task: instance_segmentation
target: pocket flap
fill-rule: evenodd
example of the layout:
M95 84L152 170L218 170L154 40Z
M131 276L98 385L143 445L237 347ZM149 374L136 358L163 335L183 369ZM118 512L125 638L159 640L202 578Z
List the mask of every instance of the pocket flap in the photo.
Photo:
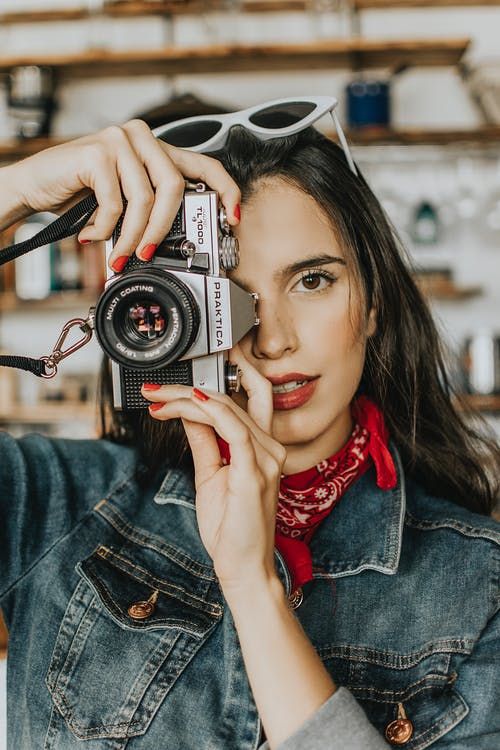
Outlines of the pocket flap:
M193 574L187 574L183 570L181 578L173 573L170 580L158 577L150 571L140 566L126 555L126 551L117 552L101 544L92 555L77 565L78 572L87 580L115 621L123 627L142 630L167 627L178 627L195 635L202 635L221 618L223 612L222 605L217 602L210 601L194 594L191 587L187 588L182 585L182 578L193 578ZM151 613L143 619L138 619L130 614L131 605L146 601L154 595L154 601ZM176 566L172 561L171 568Z

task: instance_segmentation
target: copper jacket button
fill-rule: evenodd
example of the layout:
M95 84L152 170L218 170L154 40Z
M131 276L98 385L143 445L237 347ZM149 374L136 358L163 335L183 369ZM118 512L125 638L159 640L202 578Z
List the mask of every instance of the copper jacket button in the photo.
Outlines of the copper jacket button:
M402 703L398 703L398 718L390 722L387 726L385 732L386 739L394 745L403 745L413 736L413 724L407 717Z
M386 738L394 745L403 745L413 736L413 726L411 721L407 719L398 719L388 724L385 731Z
M303 592L301 588L297 588L288 598L288 605L290 609L297 609L301 604L303 600Z
M148 600L144 600L135 602L130 605L127 610L130 617L137 620L147 619L154 611L159 592L155 590Z
M147 601L139 601L135 602L128 607L128 613L131 618L138 620L147 619L154 611L155 607L151 602Z

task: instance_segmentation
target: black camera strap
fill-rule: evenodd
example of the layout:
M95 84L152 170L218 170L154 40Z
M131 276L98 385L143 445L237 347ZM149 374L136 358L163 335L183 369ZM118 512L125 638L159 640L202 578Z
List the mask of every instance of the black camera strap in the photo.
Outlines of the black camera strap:
M92 193L29 239L6 248L0 251L0 266L17 258L32 250L76 234L84 227L98 206L96 195Z
M76 234L85 226L98 206L96 197L93 192L28 240L12 245L0 251L0 266L40 247ZM39 377L49 378L55 375L59 361L72 352L89 341L92 334L84 319L74 319L65 325L51 355L37 359L26 357L10 355L0 355L0 366L10 367L31 372ZM66 350L62 350L63 343L70 330L73 326L77 326L83 331L84 336L78 343Z

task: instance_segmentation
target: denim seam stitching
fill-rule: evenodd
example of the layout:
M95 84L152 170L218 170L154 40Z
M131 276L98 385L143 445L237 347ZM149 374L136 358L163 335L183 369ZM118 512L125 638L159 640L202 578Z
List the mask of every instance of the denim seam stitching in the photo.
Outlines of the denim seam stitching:
M163 497L168 497L170 494L177 497L189 499L192 495L180 489L176 489L176 486L182 484L183 474L177 470L172 468L167 470L157 494ZM190 504L194 507L193 503Z
M222 608L218 603L213 603L189 593L187 590L158 578L149 572L127 560L111 549L109 553L105 558L112 566L114 557L124 563L123 567L116 563L115 567L123 572L127 573L141 583L148 585L146 579L148 579L155 583L159 589L165 594L184 601L179 597L175 597L175 594L168 591L169 587L185 595L186 599L191 599L204 605L203 611L211 610L216 616L220 617L222 613ZM130 568L139 572L136 578L130 570ZM193 607L200 609L194 602ZM139 578L140 572L145 577ZM94 551L92 556L96 555Z
M68 721L68 725L78 731L80 735L88 739L92 738L97 739L101 738L106 739L110 739L107 733L111 730L117 730L121 731L130 729L135 730L135 728L142 730L143 726L143 722L139 719L131 719L127 721L113 723L103 724L99 727L90 727L86 728L79 722L73 719L72 721ZM155 673L156 674L169 655L182 635L178 634L172 644L170 649L161 663ZM182 667L169 687L170 688L190 660L188 662L182 663ZM61 699L70 711L70 707L62 694ZM149 687L146 687L139 702L139 706L144 699L144 694ZM129 738L128 732L122 739ZM160 650L161 643L158 647Z
M82 725L73 718L73 714L71 712L71 707L63 694L60 694L60 700L64 705L69 715L69 716L66 720L69 727L74 728L73 731L77 730L81 735L89 738L95 736L97 732L102 731L101 729L93 728L84 729ZM103 724L101 728L107 730L112 729L118 729L140 725L138 720L133 721L122 722L114 724Z
M84 594L88 592L84 582L80 578L67 605L59 626L45 679L48 690L52 695L52 689L56 690L57 682L57 676L62 670L64 663L61 663L62 659L62 653L68 649L63 647L61 641L66 637L63 630L68 629L70 630L71 643L76 635L76 630L73 626L75 619L75 615L82 606L86 609L90 606L90 600L85 606L85 598Z
M210 574L210 568L192 559L184 553L172 546L164 543L159 540L159 544L151 541L154 535L147 535L135 529L126 521L116 508L103 506L94 511L101 516L126 538L133 542L139 543L146 547L155 551L170 560L177 563L190 572L195 573L201 577L211 581L217 580L214 573Z
M153 550L170 560L178 564L189 572L194 573L200 577L210 581L216 580L214 576L210 576L199 570L199 566L209 570L208 566L206 566L193 560L176 548L163 542L155 544L151 541L153 534L147 535L138 531L124 519L117 509L108 507L103 512L100 508L96 511L120 533L128 540Z
M154 498L154 502L160 505L165 505L169 504L178 505L185 507L187 507L195 513L195 507L192 502L186 499L180 497L164 496L157 494Z
M79 658L92 631L99 613L95 606L96 596L94 593L88 605L84 610L77 624L76 629L73 629L71 641L66 649L63 649L63 661L53 689L53 699L57 696L64 697L63 691L67 688L70 678L67 668L65 674L64 671L70 655L74 666L75 660ZM90 622L86 634L83 632L83 639L80 632L83 628L85 619L89 619L91 613L93 618ZM70 661L70 672L73 668ZM93 613L90 612L94 609Z
M373 687L353 686L349 686L349 690L352 692L364 693L362 692L372 693L381 698L366 698L366 700L372 700L375 702L388 702L382 697L385 695L394 697L396 695L406 695L405 700L408 700L419 693L437 686L442 683L446 684L448 681L448 675L429 674L410 684L398 690L384 690ZM406 692L418 686L423 686L418 689L414 690L407 695Z
M229 740L234 729L233 725L234 721L230 714L230 706L240 708L240 697L231 687L238 684L237 678L242 676L238 674L237 664L238 658L241 652L237 644L238 638L236 628L232 628L233 631L232 636L233 641L231 645L235 645L236 640L236 648L231 648L230 653L231 653L229 679L228 679L228 670L226 667L226 673L227 687L224 697L224 715L221 727L221 738L224 740Z
M484 539L500 545L500 533L486 528L482 529L451 519L443 519L439 521L433 521L417 518L407 511L407 524L412 527L423 530L434 530L442 528L450 529L470 538Z
M422 734L418 736L418 743L414 746L413 750L420 750L435 740L451 731L456 726L469 714L470 708L461 695L456 689L452 689L452 694L457 698L461 705L456 705L455 707L447 717L452 719L452 723L443 730L442 724L440 725L435 722L434 725L426 729ZM465 707L465 713L461 712Z
M493 573L490 582L490 600L494 609L491 617L494 617L500 606L500 552L498 555L496 549L494 549L492 557L493 557Z
M407 666L397 666L382 659L367 659L367 651L375 656L382 657L386 656L402 658L398 652L388 650L368 649L364 647L343 646L325 647L317 649L322 658L337 657L359 662L373 664L390 668L404 670L415 666L424 659L437 654L462 653L467 655L471 653L476 640L471 638L462 638L458 639L449 639L431 642L419 651L408 652L402 656L410 660Z
M379 564L375 561L371 560L367 562L363 562L356 568L344 569L349 565L354 564L349 562L340 563L341 568L339 571L325 572L320 573L318 572L313 573L313 578L323 579L347 577L353 575L355 575L367 569L390 575L394 575L396 572L393 567L387 567Z
M393 510L391 516L390 530L392 531L399 507L399 517L398 526L395 535L390 535L386 543L384 550L384 557L386 558L391 548L396 547L395 551L392 556L388 555L392 571L395 573L398 567L402 548L402 539L406 506L406 488L404 471L397 448L393 444L393 452L396 459L400 481L398 486L392 494L395 500L397 496L397 503L393 506Z

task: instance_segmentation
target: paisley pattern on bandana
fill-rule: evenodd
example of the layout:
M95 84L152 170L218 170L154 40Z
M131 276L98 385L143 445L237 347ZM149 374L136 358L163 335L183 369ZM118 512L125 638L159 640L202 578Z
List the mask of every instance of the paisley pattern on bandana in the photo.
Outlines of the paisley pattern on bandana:
M278 533L293 539L304 539L307 533L311 534L341 498L346 489L369 467L370 459L368 448L369 434L367 430L356 424L348 442L338 453L322 461L313 468L299 474L282 477L280 484L276 529ZM304 486L296 488L298 480Z

